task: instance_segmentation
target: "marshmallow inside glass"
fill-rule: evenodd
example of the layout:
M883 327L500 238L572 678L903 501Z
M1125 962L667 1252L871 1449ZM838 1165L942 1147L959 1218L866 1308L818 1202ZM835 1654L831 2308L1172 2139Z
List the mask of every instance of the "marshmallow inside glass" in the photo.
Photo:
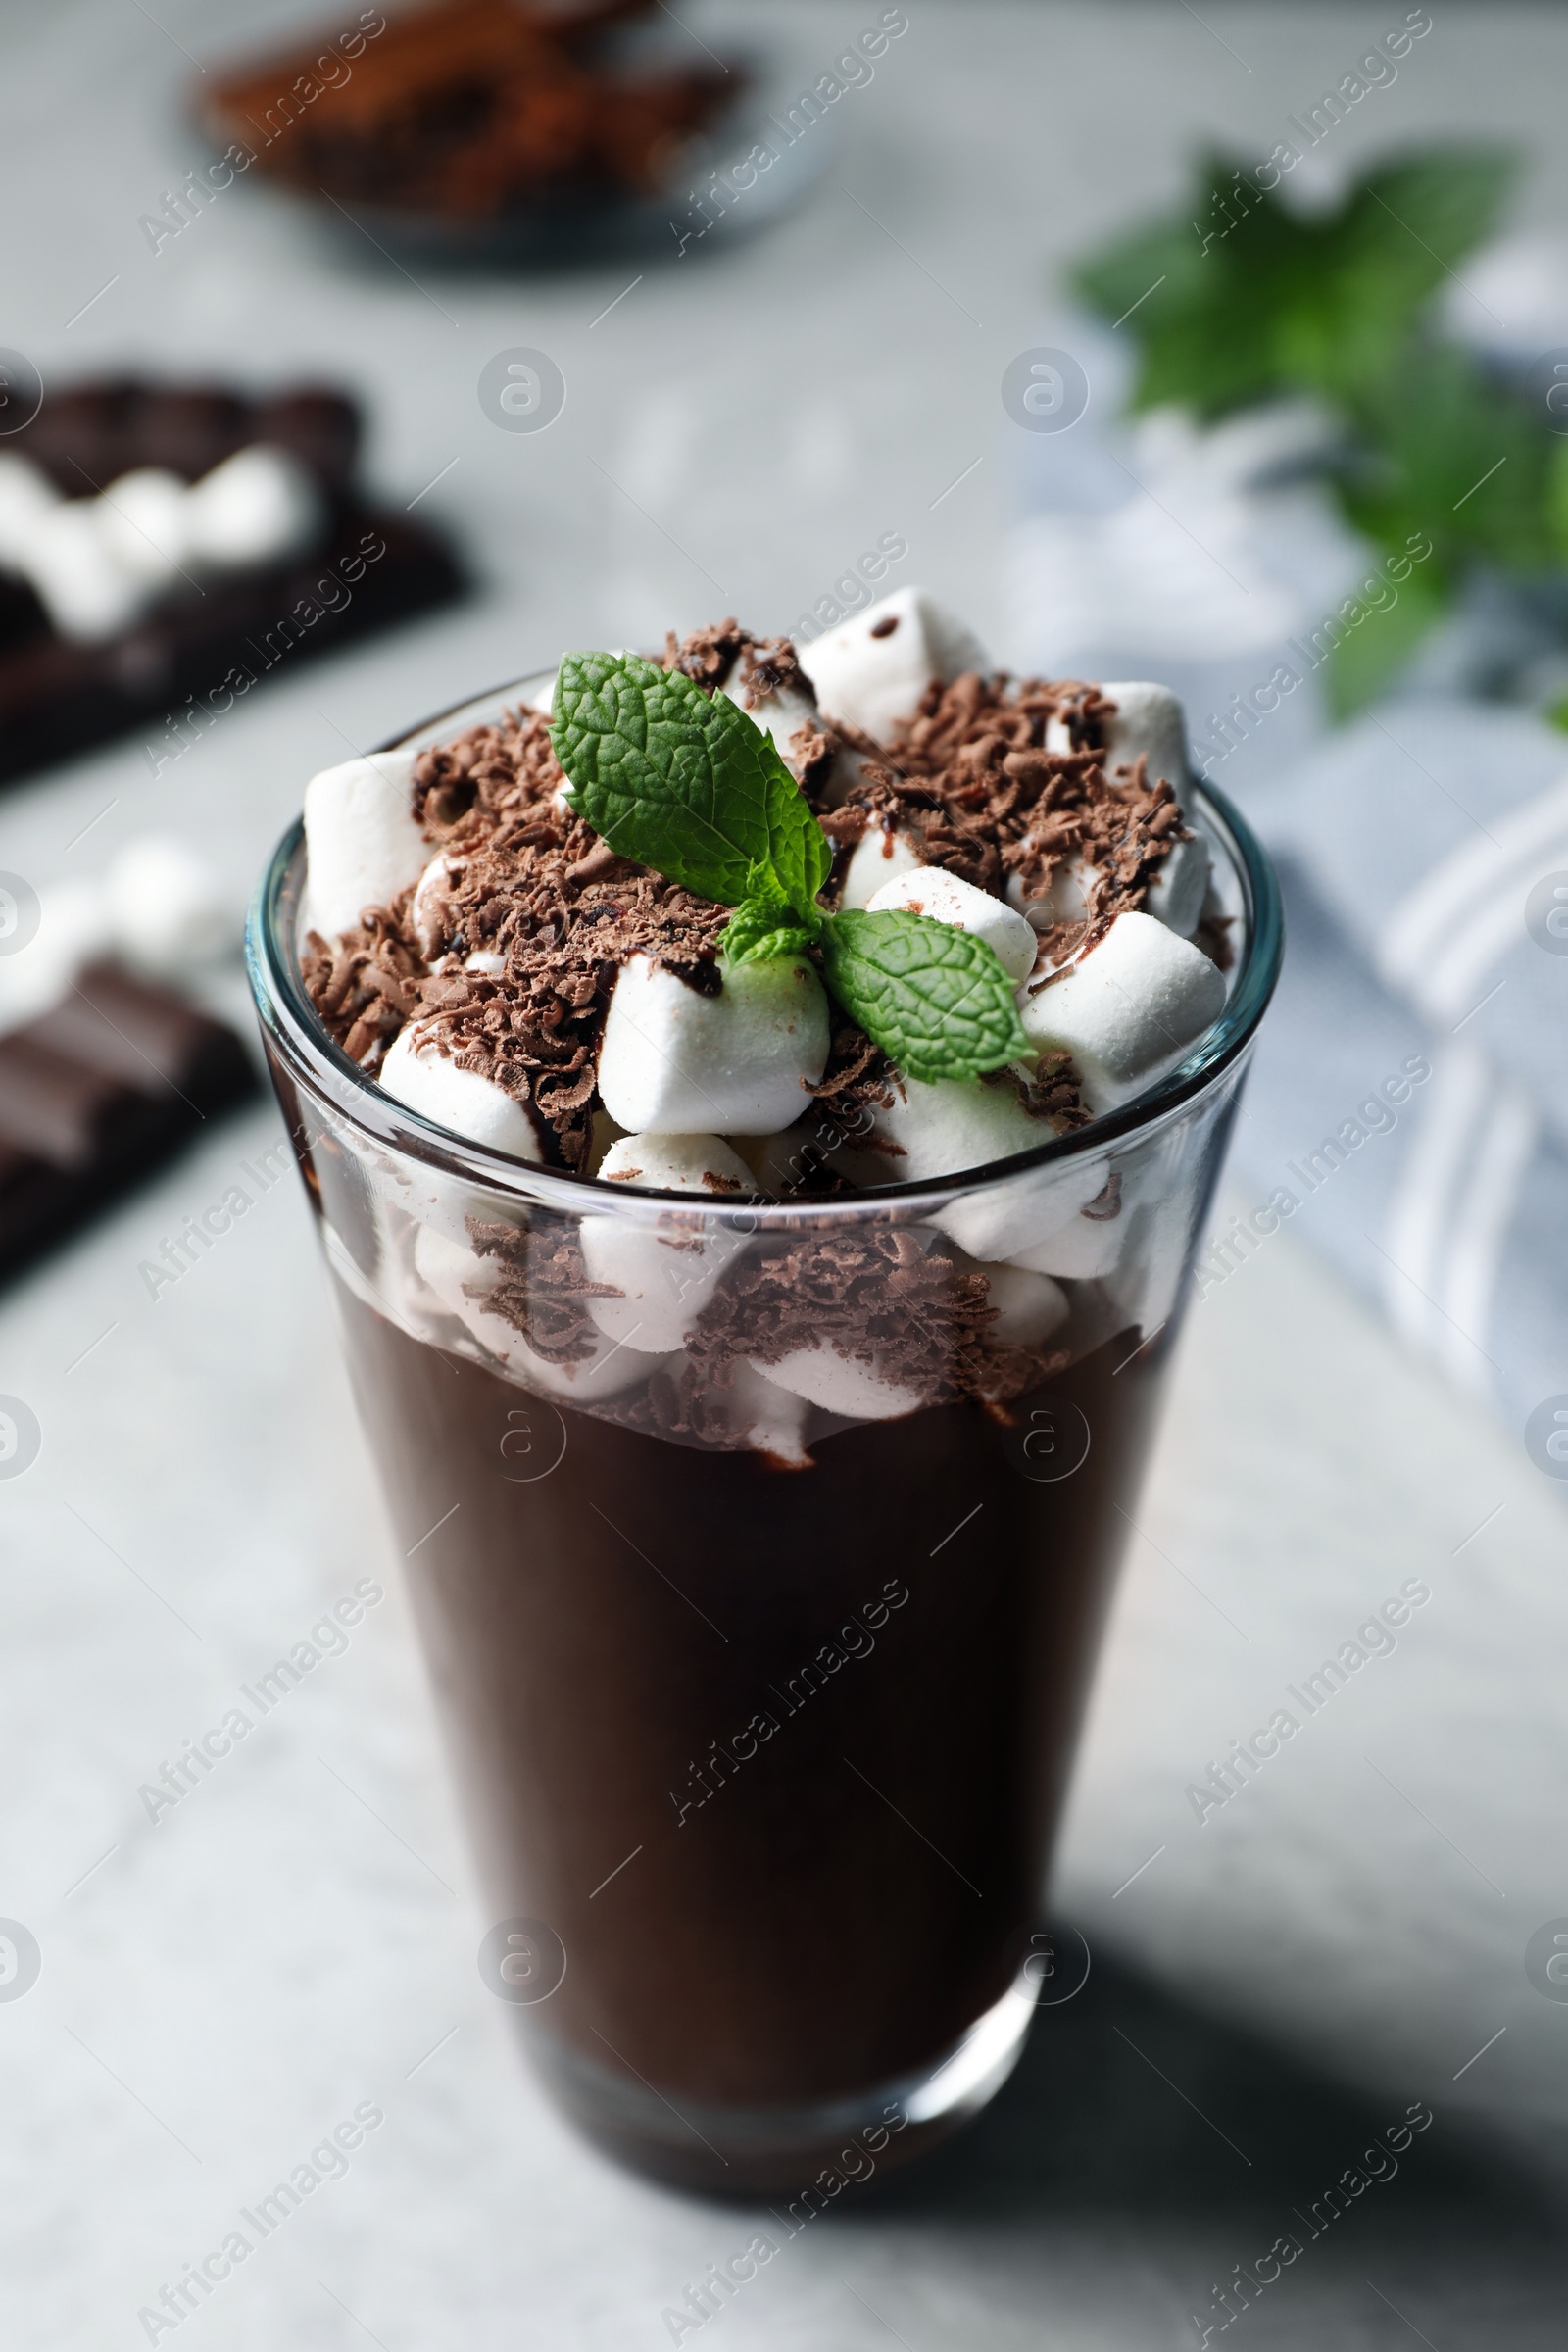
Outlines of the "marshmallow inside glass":
M923 593L908 590L801 650L725 627L699 632L661 663L580 655L314 779L258 897L250 957L266 1041L325 1250L364 1424L379 1465L468 1808L495 1929L480 1960L564 2106L603 2145L646 2171L699 2187L796 2194L856 2135L901 2161L978 2111L1017 2059L1038 1987L1030 1953L1093 1663L1200 1228L1280 952L1278 905L1267 863L1237 813L1189 775L1180 707L1157 685L1007 682Z

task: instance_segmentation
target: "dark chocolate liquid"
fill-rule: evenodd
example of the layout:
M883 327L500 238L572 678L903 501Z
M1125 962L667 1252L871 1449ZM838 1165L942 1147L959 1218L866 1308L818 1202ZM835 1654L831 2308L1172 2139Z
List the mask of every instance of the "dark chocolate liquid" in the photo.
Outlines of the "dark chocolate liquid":
M485 1370L416 1342L340 1289L359 1405L386 1484L496 1915L541 1921L564 1946L567 1973L548 2000L522 2013L560 2057L648 2084L672 2101L769 2110L854 2097L934 2061L1007 1990L1029 1946L1110 1583L1142 1467L1158 1373L1127 1332L1013 1408L1012 1429L968 1404L845 1431L814 1446L815 1468L783 1473L753 1453L703 1452L537 1400ZM1082 1436L1067 1403L1088 1421L1089 1452L1070 1476L1041 1477L1077 1453Z

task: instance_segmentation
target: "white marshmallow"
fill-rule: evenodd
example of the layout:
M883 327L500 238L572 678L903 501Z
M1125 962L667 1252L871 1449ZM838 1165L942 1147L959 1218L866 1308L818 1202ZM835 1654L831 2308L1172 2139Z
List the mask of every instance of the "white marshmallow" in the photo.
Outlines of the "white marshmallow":
M651 1207L647 1222L616 1216L584 1217L579 1231L585 1265L592 1281L615 1286L622 1297L589 1298L588 1311L607 1336L657 1353L679 1348L745 1239L719 1229L704 1234L695 1219L683 1220L679 1211L662 1219ZM750 1169L729 1146L715 1136L629 1135L612 1146L597 1170L600 1178L625 1187L692 1193L709 1202L749 1200L756 1191Z
M132 964L172 978L236 947L243 927L211 867L178 838L150 836L128 843L111 861L106 878L107 903L117 950Z
M1145 911L1184 938L1191 938L1201 917L1209 882L1210 860L1208 846L1201 835L1198 834L1173 842L1146 895Z
M82 879L40 889L39 928L25 946L0 957L0 1034L49 1011L69 991L84 965L113 946L106 892L98 881Z
M60 494L43 470L22 455L0 453L0 563L16 567L33 540L42 518L62 502Z
M745 1430L751 1446L779 1464L793 1468L810 1468L812 1459L805 1447L804 1433L808 1410L807 1400L764 1375L750 1362L740 1361L734 1365L730 1392L736 1425Z
M1055 1139L1050 1122L1028 1116L1007 1085L974 1081L920 1082L905 1078L905 1099L873 1114L877 1133L904 1147L905 1156L878 1158L870 1181L884 1184L934 1180L1038 1149ZM979 1261L1011 1261L1067 1223L1103 1185L1103 1170L1069 1162L1061 1167L1036 1170L964 1192L932 1215L932 1224Z
M960 1194L934 1216L933 1222L971 1256L982 1261L1021 1262L1042 1271L1056 1271L1055 1267L1038 1266L1033 1251L1072 1223L1081 1208L1103 1187L1103 1169L1070 1160L1058 1166L1037 1169ZM1040 1123L1035 1122L1036 1141L1044 1140Z
M494 1285L498 1271L497 1260L476 1255L470 1242L433 1224L420 1224L416 1231L415 1263L420 1277L449 1310L466 1321L476 1302L468 1292L487 1293Z
M107 511L99 499L65 500L42 514L18 562L40 599L57 633L77 642L91 642L120 633L138 615L146 601L145 583L122 563L105 528Z
M216 466L185 494L185 522L190 550L197 560L221 567L238 567L279 561L308 547L320 535L325 519L321 494L312 471L292 452L267 444L254 444L241 449Z
M867 912L904 910L964 931L990 944L1014 986L1026 979L1033 968L1039 942L1030 922L999 899L940 867L929 867L915 874L907 874L886 881L867 902Z
M384 1187L391 1210L407 1224L411 1238L427 1225L470 1251L472 1221L493 1222L507 1216L507 1203L422 1162L401 1155L387 1160Z
M1183 702L1166 686L1145 681L1105 682L1099 690L1117 707L1104 725L1104 764L1107 774L1132 766L1141 753L1148 756L1148 782L1167 781L1180 799L1191 782ZM1073 748L1069 728L1062 718L1053 718L1047 726L1045 749L1063 753Z
M1149 914L1127 911L1118 916L1103 939L1057 979L1026 999L1020 1009L1021 1024L1038 1054L1065 1050L1072 1054L1090 1109L1099 1114L1132 1098L1172 1065L1224 1008L1224 978L1207 956Z
M419 1224L415 1228L414 1262L419 1275L450 1312L466 1317L475 1302L467 1293L487 1294L494 1286L498 1270L496 1260L477 1255L467 1235L446 1230L436 1224Z
M623 1189L693 1193L710 1201L748 1199L756 1190L750 1167L724 1140L714 1135L627 1134L612 1143L596 1172L602 1180L615 1183ZM593 1229L600 1233L606 1228L596 1221Z
M1166 686L1149 682L1106 682L1100 690L1118 707L1106 725L1105 763L1108 773L1132 765L1141 754L1147 755L1149 782L1167 781L1179 799L1191 783L1183 702Z
M533 1163L544 1157L534 1123L527 1108L480 1073L463 1069L439 1049L432 1024L415 1020L400 1032L382 1062L377 1078L385 1092L432 1122L475 1144Z
M1151 1186L1147 1196L1134 1212L1133 1227L1125 1253L1106 1286L1112 1302L1148 1339L1166 1323L1174 1309L1187 1266L1189 1239L1193 1229L1196 1190L1202 1177L1200 1168L1163 1169L1161 1182Z
M506 957L494 950L477 950L465 956L463 967L466 971L488 977L499 977L506 971Z
M862 910L879 891L904 876L926 870L926 862L916 837L903 830L889 830L874 820L854 848L846 865L839 905L845 910Z
M1036 931L1048 930L1057 923L1084 921L1089 911L1086 891L1091 869L1080 856L1073 854L1054 868L1049 890L1039 895L1036 885L1027 886L1018 874L1009 875L1006 885L1007 905L1025 914Z
M1068 1319L1069 1302L1056 1282L1044 1272L1026 1270L1016 1265L992 1263L981 1266L990 1286L987 1304L998 1311L997 1319L984 1327L984 1338L988 1343L1042 1347Z
M114 480L97 503L101 526L110 549L124 570L143 583L150 595L169 588L191 558L186 487L179 475L163 468L143 466Z
M1119 1261L1128 1227L1126 1211L1113 1218L1090 1218L1078 1210L1046 1239L1016 1252L1008 1261L1014 1266L1062 1279L1093 1280L1108 1275Z
M792 741L800 728L820 729L820 718L814 702L796 688L783 687L759 699L755 704L748 704L738 664L732 679L721 690L725 698L739 707L770 737L784 760L797 774L801 764Z
M564 1400L588 1402L619 1393L647 1377L666 1359L603 1339L590 1356L570 1363L555 1363L539 1355L510 1321L484 1304L483 1293L494 1287L502 1271L496 1258L476 1256L472 1250L429 1225L418 1231L414 1254L418 1274L451 1314L460 1319L471 1336L515 1378L538 1392Z
M1104 764L1109 775L1132 765L1140 755L1147 755L1149 782L1167 781L1180 801L1192 782L1183 704L1168 687L1142 681L1104 683L1101 691L1118 707L1105 725ZM1200 918L1209 874L1209 852L1200 835L1174 844L1161 863L1145 901L1147 912L1183 937L1191 937ZM1046 749L1068 750L1071 742L1064 722L1054 718L1047 728ZM1057 919L1078 919L1077 915L1058 914Z
M26 573L60 634L87 642L122 631L189 566L237 567L282 560L318 539L325 521L321 495L310 470L288 451L256 444L234 454L191 489L167 468L139 467L119 478L98 498L61 500L45 476L23 457L0 458L0 560Z
M708 998L640 954L631 957L618 974L605 1028L599 1070L600 1097L612 1117L629 1133L767 1135L791 1124L807 1104L806 1086L822 1078L831 1040L827 1000L813 967L802 960L777 958L723 970L721 993Z
M948 683L969 670L986 670L985 651L963 625L941 609L924 589L908 586L802 648L799 662L814 686L819 710L884 743L891 742L898 721L911 719L932 680Z
M855 1420L879 1420L895 1418L919 1409L926 1400L918 1391L888 1379L863 1360L839 1354L830 1345L818 1342L772 1364L752 1363L751 1368L775 1385L832 1414Z
M355 926L366 907L385 905L422 874L429 851L412 812L410 797L415 754L406 750L358 758L318 773L305 788L304 812L308 858L306 923L330 939Z
M144 466L120 477L98 498L60 501L45 477L21 457L0 460L0 558L26 573L60 634L85 642L120 633L189 566L236 567L283 560L318 538L325 518L321 495L310 470L288 451L256 444L236 453L190 489L171 470Z
M961 1080L927 1082L904 1078L902 1097L895 1087L892 1106L873 1112L876 1133L902 1149L902 1156L887 1159L885 1181L895 1183L927 1181L973 1169L1052 1142L1054 1134L1049 1122L1031 1117L1020 1104L1010 1084ZM1004 1255L1009 1252L975 1250L975 1255Z

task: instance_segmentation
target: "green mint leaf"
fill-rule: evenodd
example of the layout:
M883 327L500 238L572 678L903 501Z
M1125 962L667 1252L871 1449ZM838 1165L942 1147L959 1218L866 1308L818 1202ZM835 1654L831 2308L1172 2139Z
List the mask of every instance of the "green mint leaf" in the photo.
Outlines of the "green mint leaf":
M1414 570L1397 590L1398 603L1375 607L1359 596L1346 599L1332 626L1345 631L1333 643L1324 674L1331 710L1336 719L1346 720L1380 698L1407 663L1415 650L1444 610L1447 589L1445 580L1433 573L1429 565Z
M1131 408L1177 403L1207 422L1278 398L1311 394L1339 413L1346 443L1328 473L1345 516L1396 563L1423 539L1431 552L1391 606L1373 564L1365 593L1340 608L1351 631L1336 649L1328 683L1339 715L1364 705L1397 673L1464 576L1480 563L1525 577L1559 568L1568 545L1568 477L1554 472L1555 453L1521 400L1496 387L1469 354L1443 342L1431 317L1432 296L1452 278L1454 266L1496 227L1518 165L1504 150L1476 146L1433 146L1372 169L1327 214L1301 215L1283 201L1288 185L1264 192L1256 170L1212 152L1198 156L1186 203L1087 257L1073 275L1077 292L1140 349ZM1317 143L1319 115L1358 103L1367 91L1348 77L1338 96L1292 122L1287 152ZM1364 618L1364 600L1386 608Z
M833 867L833 849L770 735L735 706L725 705L745 727L751 728L757 737L758 757L767 780L771 873L792 905L810 914Z
M1544 517L1552 539L1555 557L1559 567L1568 560L1568 439L1557 438L1546 462L1544 501Z
M800 920L793 909L768 899L749 900L736 909L718 942L726 961L733 966L771 958L798 955L813 943L821 928L821 915L809 926Z
M1361 447L1341 467L1341 500L1351 522L1385 550L1428 538L1435 552L1430 569L1451 582L1477 555L1514 574L1540 573L1561 564L1552 506L1552 463L1562 444L1544 432L1525 402L1498 388L1471 354L1451 347L1416 345L1360 405Z
M828 916L821 939L828 986L851 1015L909 1077L919 1080L971 1079L1032 1054L1019 1020L1012 986L990 945L968 933L913 913L849 911Z
M1250 169L1211 151L1197 158L1188 200L1177 210L1092 254L1074 272L1074 287L1102 316L1124 325L1143 355L1133 407L1180 402L1209 419L1264 399L1307 390L1354 407L1380 384L1414 333L1430 296L1449 278L1452 267L1495 226L1517 164L1501 150L1437 146L1371 172L1327 215L1303 216L1258 186Z
M767 877L789 904L809 908L830 870L832 850L769 736L722 694L710 699L690 678L635 656L592 652L563 657L556 694L552 739L558 760L573 787L573 808L615 851L656 870L696 894L731 906L757 895L758 877Z

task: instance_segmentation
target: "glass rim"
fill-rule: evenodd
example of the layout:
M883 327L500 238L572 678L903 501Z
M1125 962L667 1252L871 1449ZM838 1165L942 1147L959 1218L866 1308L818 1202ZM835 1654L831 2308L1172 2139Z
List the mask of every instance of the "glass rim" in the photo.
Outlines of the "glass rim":
M1040 1170L1055 1170L1164 1126L1216 1086L1250 1051L1279 978L1284 943L1283 904L1272 860L1233 802L1206 779L1195 778L1188 799L1226 848L1243 894L1247 935L1241 962L1221 1012L1171 1071L1118 1108L1028 1151L941 1177L880 1185L848 1195L812 1200L746 1202L747 1215L797 1229L881 1208L935 1203ZM292 944L279 920L283 897L304 844L303 813L284 830L258 883L246 925L246 964L259 1020L292 1073L376 1143L489 1190L578 1212L587 1205L634 1215L640 1201L679 1202L684 1209L733 1218L739 1203L697 1202L691 1194L611 1184L589 1175L523 1160L457 1136L386 1094L331 1040L303 988ZM492 689L466 697L373 747L375 753L401 750L466 713L503 701L523 702L522 688L553 673L545 664Z

